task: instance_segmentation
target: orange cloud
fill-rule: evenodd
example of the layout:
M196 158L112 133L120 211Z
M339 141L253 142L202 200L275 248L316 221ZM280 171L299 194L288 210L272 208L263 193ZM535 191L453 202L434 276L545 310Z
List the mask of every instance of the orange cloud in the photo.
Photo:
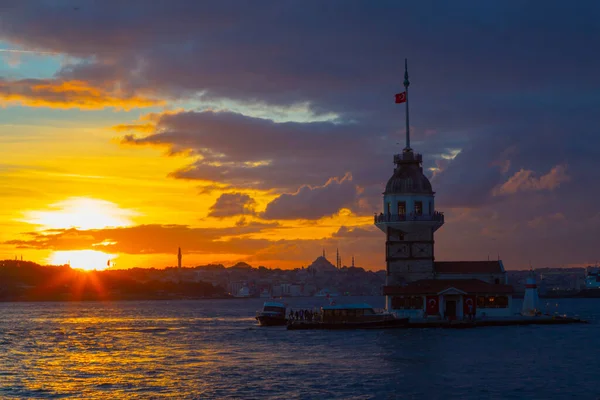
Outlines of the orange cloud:
M140 116L137 122L130 124L120 124L112 127L113 130L117 132L129 132L152 133L157 130L157 126L163 116L175 115L186 111L181 108L177 109L169 110L164 110L160 112L153 112L144 114Z
M101 109L109 107L126 110L161 105L163 101L123 92L115 85L111 88L94 87L83 81L73 80L32 79L10 80L0 79L0 101L34 107L48 107L66 109L72 108L87 109Z
M111 128L114 130L118 132L124 132L133 131L145 133L149 133L154 132L155 128L156 128L155 124L149 123L145 123L147 124L120 124L113 127Z
M536 178L534 171L522 169L509 178L506 182L494 189L493 194L496 195L503 195L514 194L523 191L529 191L552 190L558 187L562 183L569 181L570 179L566 172L566 166L562 165L557 165L546 174L538 178Z
M254 250L262 248L268 245L269 241L258 239L252 240L243 237L247 235L278 227L277 222L268 224L252 222L242 226L238 226L215 228L193 228L182 225L139 225L130 227L83 230L74 228L37 232L28 232L26 240L11 240L4 243L17 246L18 248L62 250L74 250L85 249L102 246L104 251L133 254L167 253L180 246L192 252L201 253L212 253L251 254Z

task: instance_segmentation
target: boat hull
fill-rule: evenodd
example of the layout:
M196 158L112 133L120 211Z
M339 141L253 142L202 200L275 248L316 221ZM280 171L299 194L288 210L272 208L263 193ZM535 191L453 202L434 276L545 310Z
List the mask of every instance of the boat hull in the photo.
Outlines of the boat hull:
M257 316L255 317L261 326L284 326L287 324L288 320L284 317L278 316L274 316L265 315L261 316Z
M356 322L316 322L294 321L287 325L287 330L301 330L318 329L337 330L360 329L384 329L405 328L408 324L408 318L396 318L392 319L388 319L372 321Z

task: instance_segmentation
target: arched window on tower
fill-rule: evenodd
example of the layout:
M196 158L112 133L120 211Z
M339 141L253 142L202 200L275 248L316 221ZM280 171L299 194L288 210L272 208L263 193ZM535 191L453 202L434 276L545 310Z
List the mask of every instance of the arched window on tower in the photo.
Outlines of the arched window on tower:
M414 211L415 215L419 216L422 215L423 211L423 206L422 201L415 201L414 206Z
M391 202L387 202L387 215L390 215L391 213Z
M406 215L406 202L404 201L399 201L398 204L398 215Z

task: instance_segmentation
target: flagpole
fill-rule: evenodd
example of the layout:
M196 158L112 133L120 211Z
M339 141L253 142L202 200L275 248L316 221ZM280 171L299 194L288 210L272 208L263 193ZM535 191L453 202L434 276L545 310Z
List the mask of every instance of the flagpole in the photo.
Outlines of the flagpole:
M407 59L405 59L405 67L404 82L406 101L406 146L404 150L405 152L411 151L410 145L410 141L409 118L409 107L408 88L410 83L408 77L407 63Z

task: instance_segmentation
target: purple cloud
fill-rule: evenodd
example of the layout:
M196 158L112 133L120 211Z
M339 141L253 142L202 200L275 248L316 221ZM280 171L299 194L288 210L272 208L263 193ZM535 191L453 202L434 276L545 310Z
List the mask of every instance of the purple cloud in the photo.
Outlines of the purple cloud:
M269 203L261 217L265 219L319 219L326 216L330 216L336 213L342 208L355 206L358 194L356 186L352 181L352 176L348 174L342 178L331 178L324 185L313 187L307 185L301 187L294 193L281 195Z

